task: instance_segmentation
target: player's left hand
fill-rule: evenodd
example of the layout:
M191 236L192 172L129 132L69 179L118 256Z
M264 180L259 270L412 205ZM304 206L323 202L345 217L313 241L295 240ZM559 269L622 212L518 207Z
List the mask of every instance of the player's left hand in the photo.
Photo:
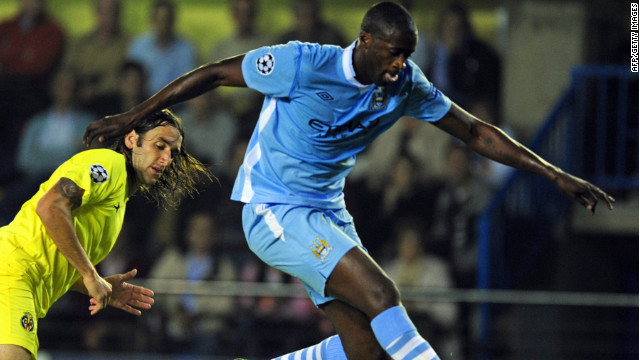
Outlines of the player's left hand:
M124 274L119 274L106 277L104 279L112 285L112 293L110 298L109 305L121 309L134 315L140 316L141 312L139 309L149 310L154 302L153 298L154 294L152 290L139 286L134 285L126 282L136 276L138 270L134 269ZM97 304L94 299L90 299L91 304L90 309Z
M557 186L566 194L577 201L594 214L598 201L604 201L606 204L609 210L612 210L615 199L596 186L586 181L561 171L556 180Z

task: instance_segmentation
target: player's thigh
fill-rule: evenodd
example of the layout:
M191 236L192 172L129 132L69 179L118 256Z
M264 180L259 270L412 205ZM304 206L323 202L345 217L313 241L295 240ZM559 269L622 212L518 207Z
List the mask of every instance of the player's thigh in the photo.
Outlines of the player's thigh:
M31 353L26 349L20 346L8 344L0 344L0 360L27 360L31 359Z
M364 359L371 360L388 358L386 353L380 346L372 331L368 316L354 307L345 303L340 300L334 300L320 306L330 320L333 324L339 336L348 359Z
M32 291L27 282L18 276L0 275L0 346L3 346L2 353L7 355L6 359L13 359L9 354L21 354L20 349L25 350L29 354L36 353L38 348L36 311L34 307L34 299Z

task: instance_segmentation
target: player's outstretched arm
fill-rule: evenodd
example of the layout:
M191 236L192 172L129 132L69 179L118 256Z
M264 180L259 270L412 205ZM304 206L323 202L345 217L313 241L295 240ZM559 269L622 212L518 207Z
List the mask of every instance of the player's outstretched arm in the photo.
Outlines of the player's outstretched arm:
M36 212L57 248L72 266L81 274L84 287L89 295L96 300L96 306L91 313L93 315L108 305L112 290L111 285L100 276L80 243L75 231L72 211L81 205L84 190L71 180L63 177L50 189L42 196L37 205Z
M556 183L561 191L584 206L594 214L598 201L603 201L609 209L613 209L614 198L607 194L596 186L586 181L566 173L559 168L549 163L520 143L511 138L498 128L480 120L465 111L453 103L450 112L434 124L438 127L463 141L476 152L488 158L519 169L532 172L543 176Z
M174 80L150 98L124 113L105 117L89 125L85 132L83 140L87 147L95 140L101 141L128 133L140 121L148 115L184 101L191 99L220 86L246 87L241 67L244 55L239 55L213 63L206 64L187 73Z

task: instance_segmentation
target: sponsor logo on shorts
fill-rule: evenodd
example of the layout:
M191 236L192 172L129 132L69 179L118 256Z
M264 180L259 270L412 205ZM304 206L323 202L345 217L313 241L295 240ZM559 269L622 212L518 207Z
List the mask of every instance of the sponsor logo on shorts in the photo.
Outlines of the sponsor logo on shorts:
M322 261L324 261L329 254L332 250L333 249L328 242L318 237L316 237L316 239L313 243L313 244L310 248L316 257Z
M21 324L24 329L30 332L34 331L35 326L35 322L33 317L31 313L27 312L25 312L21 318Z

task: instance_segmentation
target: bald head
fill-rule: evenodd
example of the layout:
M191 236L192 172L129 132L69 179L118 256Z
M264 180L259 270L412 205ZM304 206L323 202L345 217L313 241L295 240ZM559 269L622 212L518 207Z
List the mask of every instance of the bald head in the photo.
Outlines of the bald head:
M368 10L363 19L361 26L362 31L369 33L373 36L383 40L389 40L401 34L407 37L407 40L412 40L417 42L417 28L409 12L402 6L393 2L382 2L374 5Z

